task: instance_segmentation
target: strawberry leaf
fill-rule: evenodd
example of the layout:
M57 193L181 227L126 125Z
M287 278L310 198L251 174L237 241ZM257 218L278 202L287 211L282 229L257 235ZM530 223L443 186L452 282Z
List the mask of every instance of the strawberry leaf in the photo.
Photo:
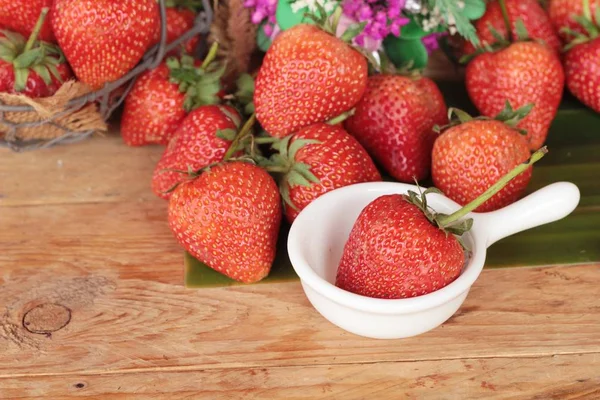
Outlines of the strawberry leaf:
M221 139L228 141L233 141L235 138L237 133L235 130L231 129L219 129L221 130L217 130L216 135L218 137Z
M291 189L295 186L311 187L310 186L311 184L309 180L296 170L292 169L286 174L286 178L285 179L288 183Z
M297 171L299 173L310 182L314 183L319 184L321 183L319 179L310 171L310 167L308 164L304 163L295 163L293 166L293 170Z
M31 69L37 74L41 77L45 84L47 85L51 84L52 80L49 71L47 67L42 65L36 65Z
M530 40L530 37L526 27L522 19L518 18L515 23L515 32L518 40L521 41L526 41Z
M23 69L19 68L15 68L14 70L15 80L15 91L20 92L24 90L25 89L29 74L29 69L25 68Z
M310 144L317 144L321 143L320 141L312 139L295 139L289 147L288 151L288 155L289 159L293 162L295 159L296 154L298 150L299 150L303 147Z
M34 65L39 63L44 57L44 52L40 47L27 51L21 54L14 59L13 64L15 68L28 68Z
M300 210L295 206L291 200L289 192L289 188L288 184L284 182L280 186L280 193L284 203L284 206L289 207L296 211Z

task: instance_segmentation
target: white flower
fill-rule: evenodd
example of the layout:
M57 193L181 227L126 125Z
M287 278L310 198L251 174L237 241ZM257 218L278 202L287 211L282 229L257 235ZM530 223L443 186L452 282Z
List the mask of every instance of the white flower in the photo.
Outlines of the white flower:
M329 13L334 10L338 3L338 0L297 0L291 3L291 10L295 13L302 9L307 8L309 12L314 13L318 11L317 5L321 5L325 11Z

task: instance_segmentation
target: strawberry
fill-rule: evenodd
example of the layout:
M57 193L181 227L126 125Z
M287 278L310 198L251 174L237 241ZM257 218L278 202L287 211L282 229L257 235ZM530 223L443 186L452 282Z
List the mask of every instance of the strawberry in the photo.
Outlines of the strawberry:
M283 173L280 182L280 189L285 205L285 216L291 224L301 210L318 197L332 190L353 184L381 180L380 174L369 156L359 143L340 126L318 123L302 129L297 133L281 140L276 146L280 151L272 157L271 170Z
M566 47L567 51L564 60L564 64L567 86L570 92L583 103L600 114L600 7L596 7L596 24L592 22L591 13L590 9L587 9L585 15L575 19L584 27L588 35L579 33L574 35L572 42ZM571 31L572 36L575 32Z
M548 9L549 16L556 30L564 41L568 41L571 39L571 35L568 30L579 33L585 33L584 28L573 18L584 14L584 1L580 0L551 0ZM589 0L592 16L600 7L600 0ZM599 19L595 17L595 23L600 23ZM564 31L566 27L568 31Z
M345 127L395 179L405 182L413 182L415 178L419 180L427 177L429 173L431 151L436 135L433 131L434 124L443 125L447 123L446 105L441 93L433 81L424 77L413 78L399 75L383 74L369 77L366 93L356 107L355 113L346 120Z
M43 8L50 8L52 4L53 0L0 0L0 26L24 36L30 36L33 31L39 16ZM39 39L43 41L54 43L56 40L52 31L50 21L50 17L44 22L39 34Z
M94 90L101 88L104 84L117 80L131 70L141 59L152 42L156 27L159 23L159 10L157 2L152 0L55 0L53 4L52 27L58 42L78 79Z
M353 227L344 248L336 276L336 286L353 293L374 298L394 299L407 298L425 295L445 287L458 278L465 264L465 250L459 237L471 228L473 221L463 217L513 179L542 157L545 152L545 148L534 154L528 162L517 167L506 175L477 199L450 215L438 214L427 205L426 194L438 191L430 188L420 195L410 190L406 195L396 194L380 196L363 209Z
M59 48L52 44L36 40L49 8L44 8L38 20L38 24L27 41L21 34L4 30L0 32L0 92L19 93L33 98L51 96L58 90L64 81L73 76Z
M516 26L517 20L521 20L531 38L536 39L545 43L558 54L561 48L560 40L554 29L553 25L545 11L537 0L505 0L506 8L509 20L512 26L512 30L516 32ZM477 33L482 45L490 45L496 42L494 35L491 28L504 38L510 38L507 32L500 1L496 0L488 3L485 14L480 19L475 22L475 26ZM476 50L470 42L465 42L464 54L470 54Z
M281 138L312 124L326 121L351 109L361 98L366 88L368 68L365 57L342 40L330 34L336 30L326 31L314 25L299 24L281 33L273 42L266 54L256 79L254 101L257 119L266 131L273 136Z
M529 148L524 136L514 128L515 122L524 116L531 107L526 107L513 111L508 104L506 110L495 119L472 119L464 113L459 112L460 124L453 123L435 142L432 154L432 176L434 185L448 197L458 203L463 205L473 200L506 173L529 158L530 154ZM531 167L515 179L502 190L477 208L479 212L496 210L512 203L522 196L530 180L532 172Z
M549 128L557 112L563 93L565 78L560 59L555 53L539 43L531 42L516 42L496 52L486 52L475 57L468 65L466 71L466 85L470 98L481 114L491 117L501 112L507 101L517 108L533 102L535 106L529 115L520 123L518 127L527 131L527 137L530 149L534 150L538 148L545 142Z
M147 71L140 75L126 98L121 123L121 132L124 142L131 146L139 146L149 144L167 144L173 135L177 127L190 110L199 106L218 103L220 98L216 95L220 89L219 81L223 71L221 67L209 65L212 59L208 57L202 65L189 56L183 56L179 58L170 58L153 70Z
M191 0L169 0L166 2L167 38L167 43L171 43L180 37L194 27L195 20L197 13L197 9L201 7L202 2ZM193 53L199 40L196 35L183 44L184 51L187 53ZM160 22L156 28L152 46L160 42ZM169 54L174 55L178 52L174 51Z
M185 172L189 170L196 171L206 167L211 164L222 161L231 144L232 136L226 137L224 136L237 130L240 122L239 116L235 110L227 106L208 105L199 107L190 112L183 120L176 130L155 169L152 179L152 189L157 196L167 199L171 196L170 190L185 179Z
M194 179L183 183L176 188L169 202L168 213L169 225L179 244L192 255L213 269L235 280L246 283L258 282L269 274L276 252L276 246L281 219L281 205L276 183L263 169L252 164L238 161L225 163L212 167Z

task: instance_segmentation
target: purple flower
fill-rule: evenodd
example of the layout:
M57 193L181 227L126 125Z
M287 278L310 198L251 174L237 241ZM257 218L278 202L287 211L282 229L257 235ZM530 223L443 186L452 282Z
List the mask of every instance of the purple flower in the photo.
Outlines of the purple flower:
M439 49L439 45L438 41L439 39L447 34L446 32L436 32L438 33L433 33L426 36L422 38L422 41L425 46L427 50L428 54L430 54L435 50Z
M401 12L407 0L343 0L342 5L344 17L351 22L346 21L348 27L353 23L367 22L363 31L355 39L355 43L372 51L376 51L380 46L383 39L390 34L396 36L400 36L400 27L408 23L410 20L402 15Z

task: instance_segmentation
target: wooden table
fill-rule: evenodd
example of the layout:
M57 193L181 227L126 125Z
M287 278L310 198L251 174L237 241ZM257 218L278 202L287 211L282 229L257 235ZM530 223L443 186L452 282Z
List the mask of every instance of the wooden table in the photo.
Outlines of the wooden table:
M394 341L364 339L337 329L311 308L298 282L197 290L183 288L182 252L173 239L166 223L166 203L154 197L149 188L150 174L162 150L158 148L126 148L115 134L78 144L18 155L0 149L0 398L39 398L58 399L77 396L107 399L189 398L196 399L502 399L600 399L600 265L563 266L485 270L459 312L443 326L419 337Z

